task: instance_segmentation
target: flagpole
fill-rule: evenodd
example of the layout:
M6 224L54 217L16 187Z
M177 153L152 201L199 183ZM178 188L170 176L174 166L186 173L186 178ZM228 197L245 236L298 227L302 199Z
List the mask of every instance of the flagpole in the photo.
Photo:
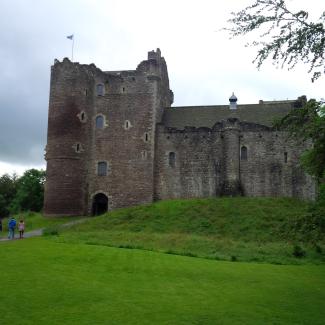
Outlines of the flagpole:
M73 33L72 44L72 61L73 63L73 58L74 44L74 35Z

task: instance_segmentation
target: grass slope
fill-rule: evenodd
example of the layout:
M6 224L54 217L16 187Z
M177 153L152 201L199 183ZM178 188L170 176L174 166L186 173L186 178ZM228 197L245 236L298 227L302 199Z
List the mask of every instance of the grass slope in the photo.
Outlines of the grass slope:
M131 248L138 248L177 254L210 258L214 259L267 262L283 264L312 262L321 263L325 261L324 250L324 241L316 242L310 238L297 226L301 217L306 213L308 204L302 201L286 198L250 198L238 197L236 198L220 198L164 201L149 205L117 210L102 216L90 219L83 223L61 231L58 241ZM293 256L293 250L298 244L305 256L299 259Z
M56 243L46 238L35 238L27 240L2 243L0 247L0 272L1 276L0 305L1 324L48 324L151 324L280 324L323 324L325 317L325 266L307 265L296 266L292 265L283 266L266 264L225 262L156 253L138 250L130 250L88 245Z

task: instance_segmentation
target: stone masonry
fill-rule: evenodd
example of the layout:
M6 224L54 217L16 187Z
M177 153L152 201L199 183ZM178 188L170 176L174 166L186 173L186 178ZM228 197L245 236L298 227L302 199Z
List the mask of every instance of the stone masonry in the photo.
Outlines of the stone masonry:
M272 128L273 119L282 117L293 108L301 106L303 99L278 102L263 102L247 105L237 105L235 96L230 98L232 106L172 107L174 93L170 90L166 63L159 49L148 53L148 59L140 63L136 70L102 72L94 64L82 65L65 59L61 62L56 60L52 66L48 126L48 138L46 150L47 176L45 189L44 214L50 216L98 214L111 209L136 205L163 199L218 196L225 195L268 196L286 196L313 199L315 195L315 183L299 166L299 157L306 147L289 139L286 133L277 131Z

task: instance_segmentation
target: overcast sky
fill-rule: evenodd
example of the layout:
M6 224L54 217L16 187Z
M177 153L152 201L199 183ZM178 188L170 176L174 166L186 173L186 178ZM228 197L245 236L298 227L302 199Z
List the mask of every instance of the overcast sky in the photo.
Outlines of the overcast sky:
M253 0L229 0L225 1L207 0L196 1L186 0L115 0L0 0L0 59L1 63L0 94L0 174L15 171L20 174L27 168L45 168L44 149L46 142L50 68L55 58L61 60L65 57L71 57L71 42L65 36L75 34L74 61L87 64L94 63L102 70L124 70L135 69L138 64L147 57L147 52L159 47L167 62L170 84L175 96L174 106L227 104L229 96L234 91L238 98L238 104L257 103L259 99L269 100L294 99L303 94L318 99L325 97L325 77L312 84L306 66L302 65L291 71L277 69L271 64L264 65L259 72L252 62L256 53L255 49L244 47L248 39L240 38L231 41L226 32L219 31L230 17L230 12L242 9ZM289 7L308 10L315 19L325 10L324 0L313 0L307 1L293 0L288 2Z

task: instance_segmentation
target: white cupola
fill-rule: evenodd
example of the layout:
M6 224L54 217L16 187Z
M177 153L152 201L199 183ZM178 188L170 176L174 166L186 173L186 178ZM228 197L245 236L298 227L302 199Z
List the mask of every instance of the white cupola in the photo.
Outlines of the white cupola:
M234 92L233 92L231 97L229 99L230 105L230 109L237 109L237 98L234 94Z

